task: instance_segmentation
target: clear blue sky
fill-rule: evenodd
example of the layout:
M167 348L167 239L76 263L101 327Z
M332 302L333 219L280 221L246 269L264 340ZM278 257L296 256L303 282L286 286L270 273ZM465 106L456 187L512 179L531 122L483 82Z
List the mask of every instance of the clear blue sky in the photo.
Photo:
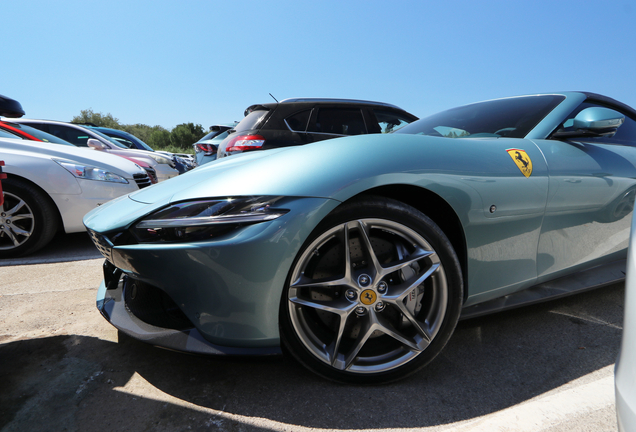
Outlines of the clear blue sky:
M565 90L583 90L606 94L636 108L636 0L434 1L302 1L229 1L105 0L97 2L62 0L56 1L0 0L2 49L0 94L20 100L29 117L69 121L84 109L111 114L125 124L143 123L171 128L187 121L207 126L241 119L247 105L270 102L270 92L279 100L292 97L330 97L374 100L393 103L420 117L451 107L497 97Z

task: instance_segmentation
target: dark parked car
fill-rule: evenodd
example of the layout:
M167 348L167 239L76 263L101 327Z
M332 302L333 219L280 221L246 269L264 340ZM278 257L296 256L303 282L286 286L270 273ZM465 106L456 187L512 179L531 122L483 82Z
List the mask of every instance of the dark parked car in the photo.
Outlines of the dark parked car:
M358 100L304 98L302 99L287 99L280 102L249 106L245 111L245 118L236 126L231 134L219 145L217 158L247 151L260 150L301 145L344 136L391 132L419 118L394 105L384 103Z

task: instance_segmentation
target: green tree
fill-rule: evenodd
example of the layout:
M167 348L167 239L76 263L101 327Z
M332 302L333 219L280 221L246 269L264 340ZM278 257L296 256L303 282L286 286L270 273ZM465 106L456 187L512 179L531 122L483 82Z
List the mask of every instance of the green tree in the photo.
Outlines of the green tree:
M151 131L147 141L143 140L145 142L154 149L159 149L169 147L171 144L171 133L161 127L160 129L155 129Z
M72 118L71 123L76 123L80 124L85 123L91 123L97 126L106 127L116 129L120 129L121 127L117 118L114 118L109 112L108 114L96 113L90 107L89 109L80 111L80 115Z
M176 126L170 133L170 143L175 146L182 149L189 149L193 147L191 146L206 134L201 124L185 123Z

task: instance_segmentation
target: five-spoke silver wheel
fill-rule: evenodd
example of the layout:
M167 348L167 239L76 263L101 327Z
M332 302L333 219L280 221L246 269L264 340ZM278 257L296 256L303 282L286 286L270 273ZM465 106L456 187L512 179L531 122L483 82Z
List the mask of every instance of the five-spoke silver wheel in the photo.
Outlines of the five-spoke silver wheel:
M373 377L389 374L396 377L403 373L397 370L413 371L409 365L427 351L446 323L451 322L451 333L458 316L457 261L447 241L440 243L436 236L427 236L428 217L423 225L418 219L408 224L410 213L406 212L406 216L344 218L345 220L319 232L300 253L290 274L284 306L296 340L308 355L301 356L321 364L318 369L334 371L331 377L362 377L357 382L374 382ZM429 237L436 243L445 245L441 255ZM448 263L454 275L449 282ZM446 330L444 339L451 335Z

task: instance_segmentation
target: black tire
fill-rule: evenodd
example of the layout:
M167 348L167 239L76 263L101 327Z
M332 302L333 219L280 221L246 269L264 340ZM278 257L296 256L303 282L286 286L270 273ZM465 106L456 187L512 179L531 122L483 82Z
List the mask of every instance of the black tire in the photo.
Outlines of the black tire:
M0 258L10 258L23 256L33 253L48 244L55 234L59 226L59 217L56 209L50 197L32 184L13 178L2 179L2 186L4 197L4 202L0 214Z
M291 268L281 300L280 317L281 344L303 365L319 375L336 381L363 384L381 384L401 379L427 365L443 348L453 332L459 317L463 300L463 279L458 259L448 239L432 220L417 210L400 202L387 198L367 196L355 199L339 207L317 227L302 247Z

